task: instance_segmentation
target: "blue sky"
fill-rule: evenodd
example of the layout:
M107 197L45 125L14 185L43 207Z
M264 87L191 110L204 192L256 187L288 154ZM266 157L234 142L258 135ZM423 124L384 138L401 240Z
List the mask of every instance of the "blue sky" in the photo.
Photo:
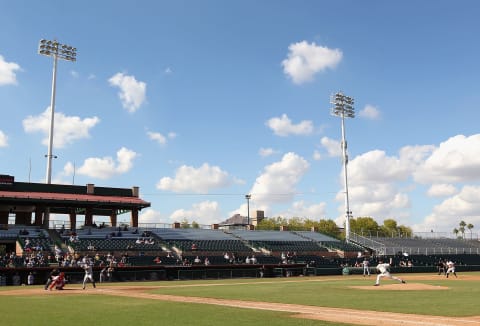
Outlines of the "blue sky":
M53 59L37 54L39 39L55 39L78 48L77 63L59 61L56 94L53 183L123 187L139 186L142 199L152 202L152 208L141 211L140 222L161 224L185 219L203 224L220 222L236 213L247 215L246 194L252 194L249 211L264 210L269 217L274 216L335 219L342 226L344 213L340 118L330 115L330 94L340 91L355 98L356 118L345 121L348 146L350 206L354 216L371 216L380 223L390 217L420 232L433 230L451 233L461 219L480 227L480 136L479 132L480 72L477 12L480 6L476 1L266 1L87 1L76 3L57 1L0 1L0 100L3 118L0 127L0 173L14 175L17 181L45 182Z

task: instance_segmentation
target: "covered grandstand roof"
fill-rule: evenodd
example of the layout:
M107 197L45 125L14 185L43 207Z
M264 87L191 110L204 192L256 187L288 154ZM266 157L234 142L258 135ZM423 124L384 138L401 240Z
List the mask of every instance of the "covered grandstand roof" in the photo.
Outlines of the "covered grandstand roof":
M150 207L150 203L139 198L139 192L138 187L124 188L98 187L92 184L88 184L84 186L19 182L15 182L12 177L5 182L0 182L0 212L33 212L38 207L42 206L49 207L52 213L60 213L67 214L73 210L79 213L86 208L91 208L94 215L110 215L112 210L120 212L134 210L140 210L147 207Z

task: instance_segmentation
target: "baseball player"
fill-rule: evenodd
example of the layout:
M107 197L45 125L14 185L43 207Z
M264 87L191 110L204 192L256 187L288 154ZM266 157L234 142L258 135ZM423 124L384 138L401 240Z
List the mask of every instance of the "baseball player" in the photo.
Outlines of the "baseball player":
M85 270L85 274L83 282L83 287L82 287L85 291L86 282L88 281L92 282L94 288L96 288L96 285L93 276L93 264L91 261L87 260L83 265L83 269Z
M60 274L52 277L52 281L49 287L50 292L54 287L57 290L63 290L65 283L65 276L64 272L60 272Z
M445 274L448 279L450 273L453 273L457 279L457 275L455 271L455 263L453 261L449 260L446 264L447 266L447 270Z
M380 279L384 277L385 277L396 280L402 283L406 283L403 279L396 277L390 274L389 270L390 268L390 264L386 263L382 263L384 262L381 260L379 260L379 262L376 268L379 273L377 276L375 286L379 286L380 284Z
M363 269L363 276L365 277L366 275L370 276L370 272L369 265L370 265L369 260L365 257L362 263Z

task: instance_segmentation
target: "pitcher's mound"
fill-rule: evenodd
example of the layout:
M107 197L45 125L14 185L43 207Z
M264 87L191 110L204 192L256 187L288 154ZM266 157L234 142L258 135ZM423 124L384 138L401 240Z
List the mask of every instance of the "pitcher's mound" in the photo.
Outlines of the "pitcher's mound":
M398 291L411 290L409 291L418 290L447 290L449 287L441 286L431 285L419 283L407 283L405 284L396 283L392 284L380 284L380 286L373 286L373 284L369 286L351 286L351 288L359 289L364 290L393 290Z

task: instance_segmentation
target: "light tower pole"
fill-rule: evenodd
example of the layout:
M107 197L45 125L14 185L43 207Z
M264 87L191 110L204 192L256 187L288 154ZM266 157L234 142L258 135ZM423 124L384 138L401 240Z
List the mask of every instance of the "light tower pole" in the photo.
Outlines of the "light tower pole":
M65 44L62 44L55 40L51 41L49 40L41 39L39 43L38 53L46 56L53 57L53 72L52 79L51 102L50 108L51 108L50 126L49 137L47 160L46 183L51 184L52 162L52 158L56 157L52 153L53 144L54 124L55 99L56 91L56 81L57 63L58 59L75 62L76 60L76 48Z
M345 205L345 234L347 244L350 240L350 219L352 216L349 205L348 178L347 167L348 163L347 144L345 136L345 118L354 118L355 114L353 104L354 106L354 99L339 92L334 95L332 95L330 103L335 105L331 110L331 114L341 118L341 123L342 141L341 145L342 149L343 166L344 172L344 183Z
M47 159L46 180L46 184L51 184L52 164L52 159L57 157L52 154L53 147L54 125L55 99L56 91L56 85L57 63L58 59L75 62L76 60L76 48L68 45L59 43L57 40L49 40L41 39L38 48L38 53L46 56L53 57L53 72L52 79L51 102L50 106L51 110L50 122L49 139ZM44 222L44 226L49 227L49 208L46 208Z
M250 225L250 211L249 202L251 198L251 194L247 194L246 196L245 194L245 197L247 201L247 225Z

